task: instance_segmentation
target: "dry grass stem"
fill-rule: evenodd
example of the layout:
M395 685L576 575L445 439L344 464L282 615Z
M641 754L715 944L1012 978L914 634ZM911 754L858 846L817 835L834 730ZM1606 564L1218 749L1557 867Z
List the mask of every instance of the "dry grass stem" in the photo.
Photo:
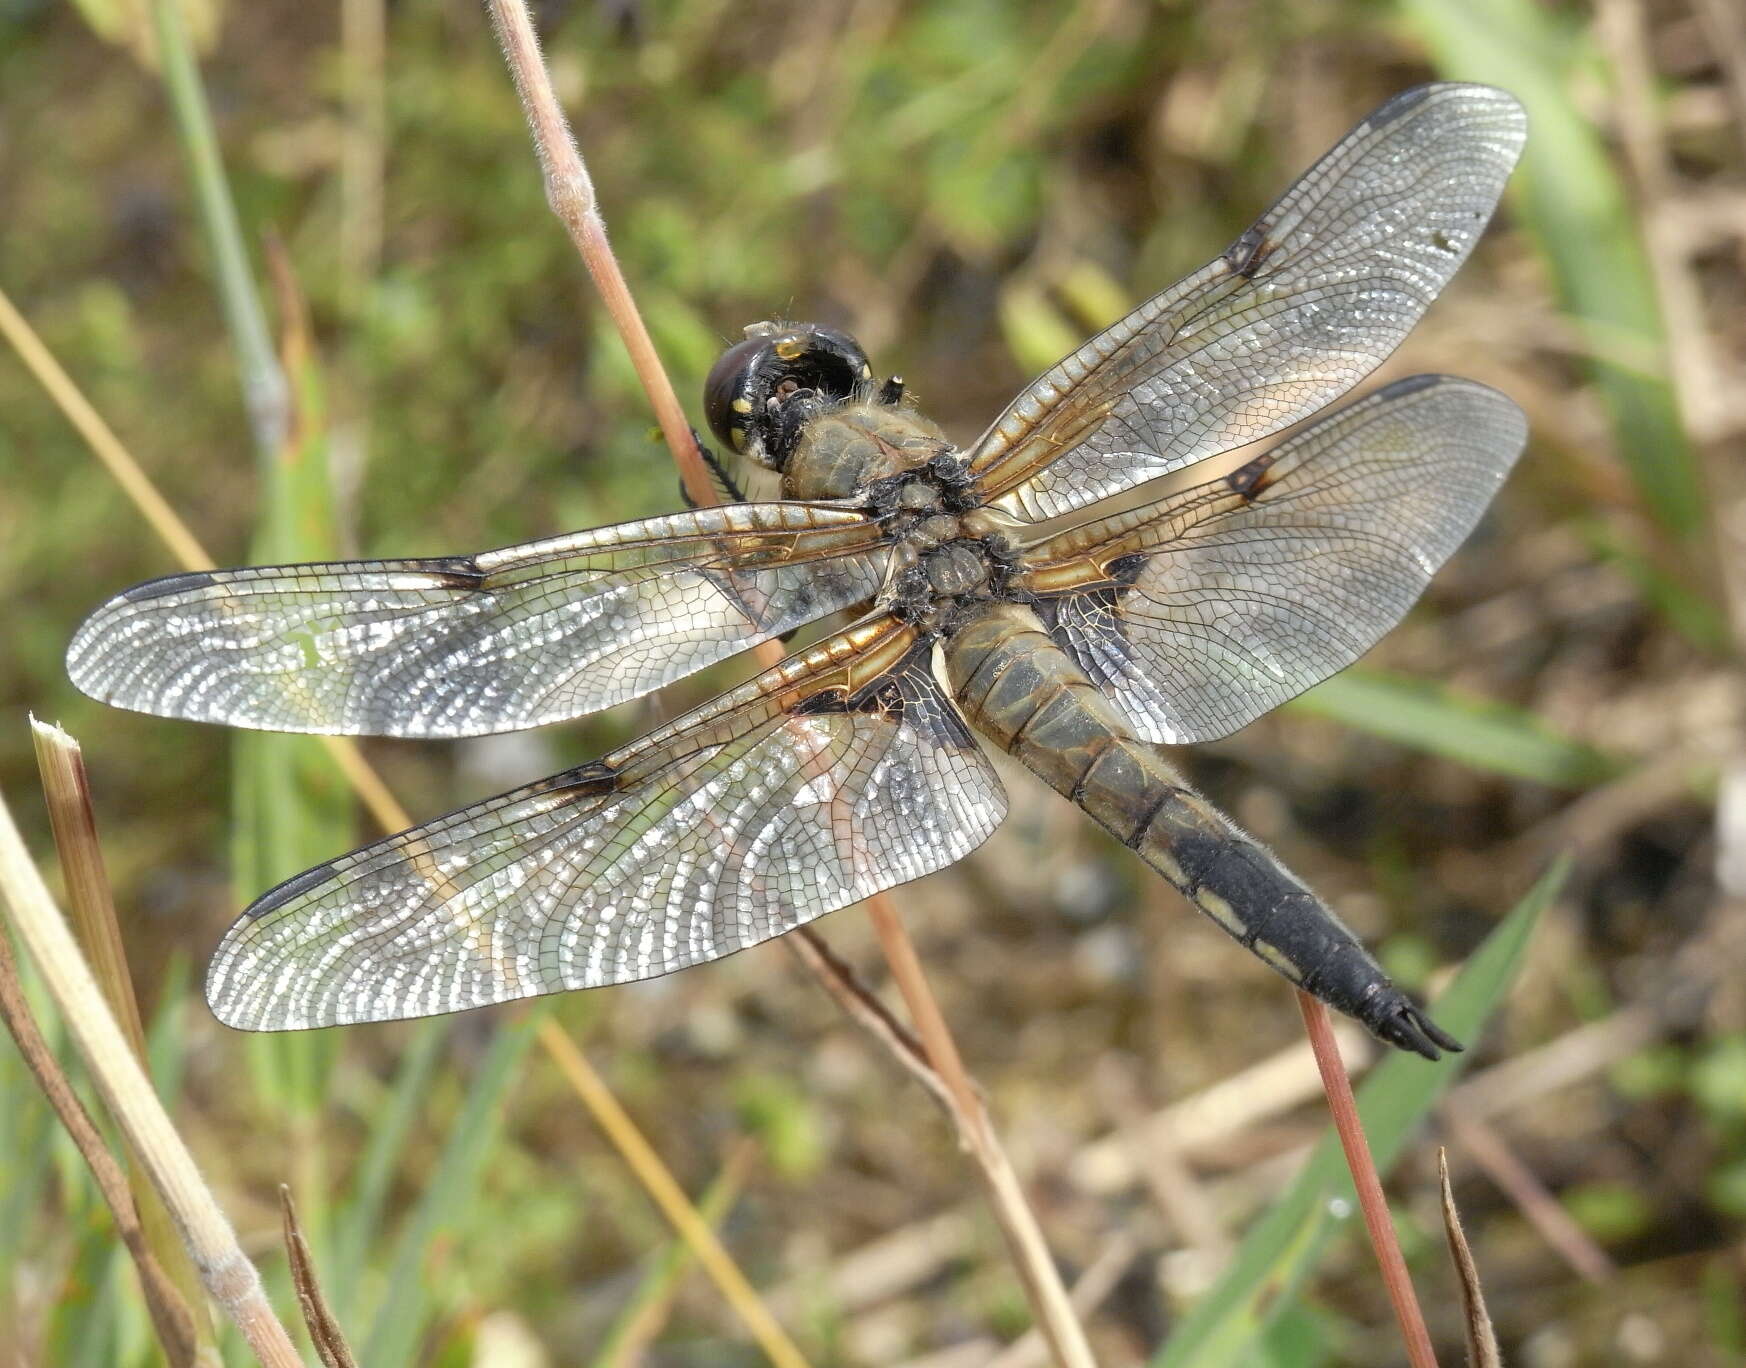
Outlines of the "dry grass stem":
M639 1368L670 1318L680 1290L680 1278L695 1251L681 1238L665 1256L666 1269L672 1272L666 1286L631 1310L615 1343L603 1350L595 1368ZM732 1145L718 1175L697 1205L701 1217L712 1230L718 1227L738 1200L758 1152L758 1145L748 1137L741 1137ZM656 1269L649 1277L658 1278L664 1270Z
M803 927L782 940L846 1013L876 1039L935 1100L950 1113L954 1100L940 1075L933 1069L919 1040L830 948L827 942L809 927Z
M8 937L0 933L0 1013L26 1065L89 1168L101 1196L110 1211L123 1244L133 1260L156 1335L168 1362L176 1368L196 1363L199 1348L191 1308L146 1241L132 1191L122 1171L43 1038L25 999Z
M1112 1194L1143 1180L1135 1153L1159 1143L1172 1146L1189 1161L1226 1149L1234 1138L1320 1094L1322 1089L1312 1047L1306 1040L1288 1047L1235 1074L1084 1145L1068 1165L1068 1177L1077 1189L1095 1195ZM1341 1019L1334 1022L1334 1035L1348 1073L1360 1071L1375 1057L1377 1046L1357 1024Z
M48 813L65 883L73 931L111 1010L142 1065L146 1059L144 1031L124 953L111 892L97 836L88 780L79 743L60 727L29 718Z
M312 1255L300 1223L289 1187L282 1184L279 1189L283 1237L295 1289L307 1332L325 1368L356 1368L356 1362L341 1328L328 1303L319 1280Z
M1436 1358L1406 1266L1334 1034L1328 1010L1321 1002L1298 989L1296 995L1323 1082L1335 1128L1353 1178L1360 1207L1402 1335L1412 1368L1437 1368Z
M593 184L553 91L528 10L522 0L490 0L493 20L529 123L551 207L573 239L629 353L691 499L702 506L718 502L717 495L685 417L609 245ZM1058 1362L1076 1367L1093 1363L1085 1337L1020 1184L997 1139L894 904L881 893L864 903L932 1066L952 1100L951 1114L961 1142L979 1165L1029 1299ZM767 641L757 653L765 666L782 658L779 644Z
M1058 1363L1093 1364L1075 1306L1059 1276L1040 1227L1024 1197L1022 1187L973 1087L965 1079L968 1101L949 1087L918 1042L818 937L804 930L789 937L800 960L812 970L835 1000L909 1071L945 1109L987 1190L991 1205L1037 1318L1036 1328Z
M583 1099L657 1205L692 1250L772 1362L783 1368L803 1368L807 1361L743 1275L627 1113L569 1037L547 1019L538 1025L539 1038L570 1084Z
M81 749L76 740L60 728L30 719L38 766L68 900L74 933L109 1006L142 1068L148 1067L145 1035L97 833L94 807ZM212 1328L196 1273L159 1198L130 1155L127 1171L145 1241L178 1289L193 1318L197 1337L204 1342L212 1340Z
M520 0L491 0L490 13L532 132L550 206L571 237L620 336L649 399L665 441L674 454L688 495L699 504L715 503L714 486L701 459L688 422L607 241L592 182L555 95L528 10Z
M1476 1263L1469 1248L1453 1198L1446 1151L1440 1148L1438 1156L1442 1209L1447 1240L1457 1272L1461 1293L1470 1368L1502 1368L1502 1358L1495 1332L1484 1301Z
M0 289L0 331L36 379L183 567L195 571L215 567L186 525L148 479L135 460L65 372L4 291Z
M1139 1243L1127 1234L1118 1232L1104 1246L1075 1282L1069 1296L1077 1315L1085 1316L1097 1309L1115 1290L1124 1275L1142 1251ZM1045 1340L1038 1330L1033 1327L987 1362L982 1368L1036 1368L1047 1361L1049 1351Z
M1610 1281L1618 1276L1617 1266L1561 1205L1490 1125L1478 1119L1468 1117L1447 1103L1439 1109L1439 1120L1459 1147L1504 1192L1549 1245L1582 1277L1597 1284Z
M28 853L5 804L0 797L0 889L20 937L32 955L103 1098L169 1210L207 1292L228 1312L259 1361L271 1368L298 1368L301 1362L289 1336L267 1302L259 1278L129 1046Z

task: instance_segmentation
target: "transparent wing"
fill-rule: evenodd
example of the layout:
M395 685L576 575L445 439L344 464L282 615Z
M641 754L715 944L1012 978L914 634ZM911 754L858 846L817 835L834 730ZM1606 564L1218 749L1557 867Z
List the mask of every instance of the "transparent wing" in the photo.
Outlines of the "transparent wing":
M1348 391L1393 351L1471 251L1524 144L1525 115L1512 95L1482 85L1438 84L1408 90L1377 109L1330 151L1219 258L1152 299L1033 382L978 442L970 461L987 499L1032 522L1050 518L1284 429Z
M930 670L930 648L888 616L840 634L602 760L400 833L298 876L261 897L227 933L208 971L207 997L218 1018L241 1029L285 1029L436 1014L538 994L631 981L716 959L957 860L983 842L1005 815L1001 783Z
M109 601L82 625L68 650L68 672L78 688L101 701L152 714L280 731L414 737L455 737L515 730L586 714L641 695L761 641L867 599L879 589L885 562L883 530L862 514L835 505L775 502L710 508L588 531L467 557L280 566L182 574L141 584Z
M1144 739L1168 743L1200 742L1228 734L1356 660L1402 617L1440 565L1466 537L1518 456L1527 436L1524 416L1512 401L1483 385L1448 377L1418 376L1393 384L1321 421L1221 480L1050 538L1028 552L1025 585L1042 595L1039 609L1053 636L1124 711Z

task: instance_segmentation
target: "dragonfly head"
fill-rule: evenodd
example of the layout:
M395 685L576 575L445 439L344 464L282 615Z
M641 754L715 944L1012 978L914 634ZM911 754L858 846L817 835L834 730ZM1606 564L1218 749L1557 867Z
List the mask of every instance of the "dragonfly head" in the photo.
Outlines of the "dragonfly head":
M808 323L766 322L748 326L745 339L727 350L717 361L706 380L704 399L706 417L715 436L734 451L773 471L783 472L808 421L844 403L871 398L877 388L864 351L852 336L839 330Z

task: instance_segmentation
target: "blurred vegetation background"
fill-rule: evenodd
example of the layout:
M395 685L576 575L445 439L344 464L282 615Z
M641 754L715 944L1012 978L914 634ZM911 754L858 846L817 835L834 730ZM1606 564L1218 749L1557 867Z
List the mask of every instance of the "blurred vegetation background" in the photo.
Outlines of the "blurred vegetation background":
M750 3L551 0L536 11L626 271L683 398L745 323L777 315L844 325L957 437L970 440L1033 371L1217 251L1363 112L1433 75L1503 84L1530 106L1530 152L1490 236L1382 377L1446 369L1498 385L1528 409L1534 439L1496 509L1408 621L1356 671L1228 740L1182 756L1197 781L1329 897L1407 985L1434 993L1560 851L1575 857L1511 991L1389 1185L1435 1333L1453 1363L1461 1337L1434 1196L1435 1143L1443 1143L1509 1361L1526 1365L1746 1363L1746 767L1741 761L1746 311L1746 26L1730 0L1422 0ZM521 115L480 6L459 0L184 6L257 280L282 261L269 326L292 345L296 440L257 457L221 296L143 6L0 0L0 283L219 561L467 551L675 508L677 482L625 361L543 196ZM511 1012L259 1042L218 1028L193 987L221 927L259 889L370 834L333 771L303 748L105 710L66 684L60 656L80 617L117 588L177 567L14 356L0 352L0 785L46 855L24 712L59 720L84 741L161 1089L282 1297L275 1185L293 1184L341 1316L368 1364L751 1363L759 1358L708 1282L673 1261L664 1224ZM1012 818L981 852L898 896L1059 1258L1100 1293L1087 1323L1105 1363L1393 1364L1402 1357L1361 1235L1343 1227L1307 1279L1217 1346L1166 1348L1323 1122L1291 994L1066 805L1011 771ZM815 1363L987 1364L1029 1321L997 1233L939 1117L776 947L670 979L553 1003L692 1194L715 1188L726 1243ZM151 1363L146 1319L92 1187L10 1049L0 1050L0 1345L28 1364ZM573 727L451 746L372 742L368 753L419 818L585 759L733 679L726 670ZM830 942L875 980L881 967L861 916L825 921Z

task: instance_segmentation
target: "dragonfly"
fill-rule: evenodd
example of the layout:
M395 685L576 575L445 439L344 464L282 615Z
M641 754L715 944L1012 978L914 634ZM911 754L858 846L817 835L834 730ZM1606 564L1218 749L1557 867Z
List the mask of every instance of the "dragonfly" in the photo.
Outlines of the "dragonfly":
M1523 413L1495 389L1442 374L1403 378L1299 428L1388 358L1476 245L1524 144L1525 115L1512 95L1479 84L1437 83L1404 91L1363 119L1223 252L1036 377L970 447L956 446L844 331L776 321L749 327L708 375L703 409L720 443L781 478L781 499L724 503L469 555L176 573L123 591L82 623L68 649L70 679L93 698L150 714L278 731L423 738L470 737L562 722L638 698L755 645L837 614L844 624L727 692L595 760L361 847L270 888L227 931L210 962L205 995L218 1018L237 1029L280 1030L407 1018L649 978L723 957L960 860L988 838L1007 812L1002 782L974 733L1013 756L1104 827L1232 937L1294 983L1398 1047L1432 1058L1461 1046L1385 973L1324 901L1185 781L1166 748L1223 737L1357 659L1398 621L1471 530L1526 443ZM1295 427L1283 440L1234 469L1147 500L1131 490Z

